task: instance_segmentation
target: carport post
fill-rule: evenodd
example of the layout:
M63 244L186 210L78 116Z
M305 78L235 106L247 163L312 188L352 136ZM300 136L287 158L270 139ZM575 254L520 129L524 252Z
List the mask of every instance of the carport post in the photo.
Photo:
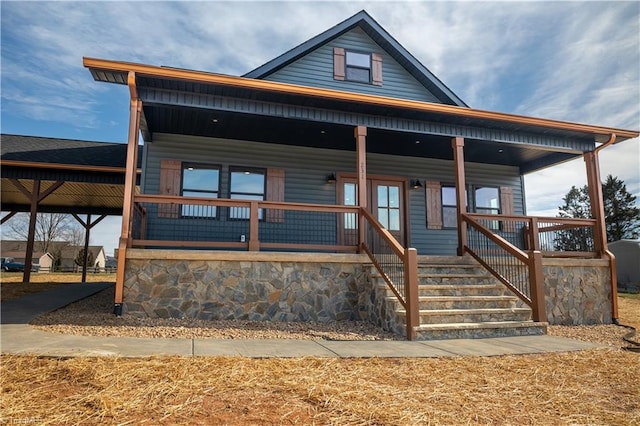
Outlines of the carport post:
M90 232L91 228L92 228L106 217L106 215L102 215L96 220L92 224L91 219L91 214L87 214L87 219L85 223L79 216L74 213L73 216L85 229L85 240L84 244L83 267L82 278L81 282L84 283L86 282L86 273L88 266L88 253L90 236Z
M41 181L39 180L34 180L30 198L31 207L30 205L30 213L28 233L23 275L23 283L28 283L30 280L31 266L33 258L33 251L35 235L35 230L37 218L37 213L38 199Z
M37 209L39 202L55 191L58 188L63 185L64 181L58 181L53 184L42 193L40 193L41 181L39 180L34 180L32 190L30 191L22 185L18 179L10 179L14 186L26 196L30 201L30 216L27 241L27 246L25 256L25 266L23 274L23 283L26 283L30 281L30 275L33 256L33 251L35 235L35 230L37 218Z
M13 212L10 212L3 217L2 218L0 222L0 224L3 224L19 212L15 211L11 211Z

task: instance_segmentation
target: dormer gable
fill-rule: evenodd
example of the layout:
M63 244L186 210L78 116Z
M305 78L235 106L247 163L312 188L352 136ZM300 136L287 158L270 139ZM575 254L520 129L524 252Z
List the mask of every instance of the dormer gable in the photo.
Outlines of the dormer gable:
M334 89L460 106L468 106L403 47L370 16L365 11L361 11L344 21L244 75L245 77Z

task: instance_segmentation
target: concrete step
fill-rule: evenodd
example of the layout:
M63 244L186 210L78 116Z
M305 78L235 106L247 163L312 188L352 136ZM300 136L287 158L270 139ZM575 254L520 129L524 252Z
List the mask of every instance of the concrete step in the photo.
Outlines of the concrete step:
M444 285L448 284L453 285L463 285L486 284L496 283L496 279L490 275L480 273L466 274L445 274L423 273L425 274L418 274L419 284L424 285Z
M422 340L480 338L528 335L541 335L546 333L546 323L533 323L531 309L523 303L502 284L472 259L468 257L419 257L418 285L420 326L417 327L417 339ZM378 273L373 269L372 275L375 284L385 287L387 296L385 304L397 323L405 323L406 312Z
M421 297L430 296L434 297L439 296L498 296L509 295L509 293L502 284L493 284L463 285L465 286L448 284L446 285L418 285L418 295ZM382 282L377 284L385 287L389 296L394 295L388 287L386 283Z
M459 309L481 309L510 308L517 308L518 297L508 296L491 296L425 296L419 297L419 309L424 310ZM398 300L393 295L388 298L392 300Z
M419 311L420 324L440 324L463 323L473 323L513 321L526 321L531 320L531 310L528 308L491 308L487 309L423 309ZM397 312L399 316L406 316L404 309L398 309Z
M427 265L423 264L418 266L418 274L455 274L484 274L484 269L479 265L469 265L465 264L463 265L448 265L444 264L432 265Z
M417 340L467 339L497 337L505 337L531 335L545 335L548 323L541 323L530 321L503 321L501 322L477 322L438 324L423 324L416 328Z

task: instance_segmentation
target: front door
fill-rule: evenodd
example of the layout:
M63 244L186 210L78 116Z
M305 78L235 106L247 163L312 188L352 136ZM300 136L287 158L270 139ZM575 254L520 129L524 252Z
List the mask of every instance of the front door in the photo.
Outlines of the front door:
M367 180L367 209L404 247L405 243L405 203L404 198L406 180L401 178L381 177L370 176ZM338 202L344 205L357 205L358 199L357 179L353 177L338 177ZM344 242L352 243L357 241L357 219L354 214L345 214L339 230Z

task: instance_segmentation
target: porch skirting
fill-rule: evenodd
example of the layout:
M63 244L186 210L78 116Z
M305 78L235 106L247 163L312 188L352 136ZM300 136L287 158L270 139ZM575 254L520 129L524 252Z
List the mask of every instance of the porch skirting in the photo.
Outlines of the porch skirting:
M142 317L193 318L207 320L231 320L315 321L364 320L369 318L366 302L370 281L370 264L366 256L336 254L227 252L187 250L148 250L132 249L127 251L123 313Z
M404 320L387 297L386 287L376 285L371 275L372 265L366 255L348 254L246 252L190 250L168 250L128 249L125 271L123 314L141 317L164 318L191 318L207 320L304 321L324 322L346 320L364 320L399 334L404 334ZM546 312L549 324L575 325L582 324L609 324L612 319L610 274L608 261L596 259L543 259Z
M610 271L610 266L608 260L594 259L544 259L543 264L545 295L545 306L549 324L564 325L610 324L612 320L612 297Z

